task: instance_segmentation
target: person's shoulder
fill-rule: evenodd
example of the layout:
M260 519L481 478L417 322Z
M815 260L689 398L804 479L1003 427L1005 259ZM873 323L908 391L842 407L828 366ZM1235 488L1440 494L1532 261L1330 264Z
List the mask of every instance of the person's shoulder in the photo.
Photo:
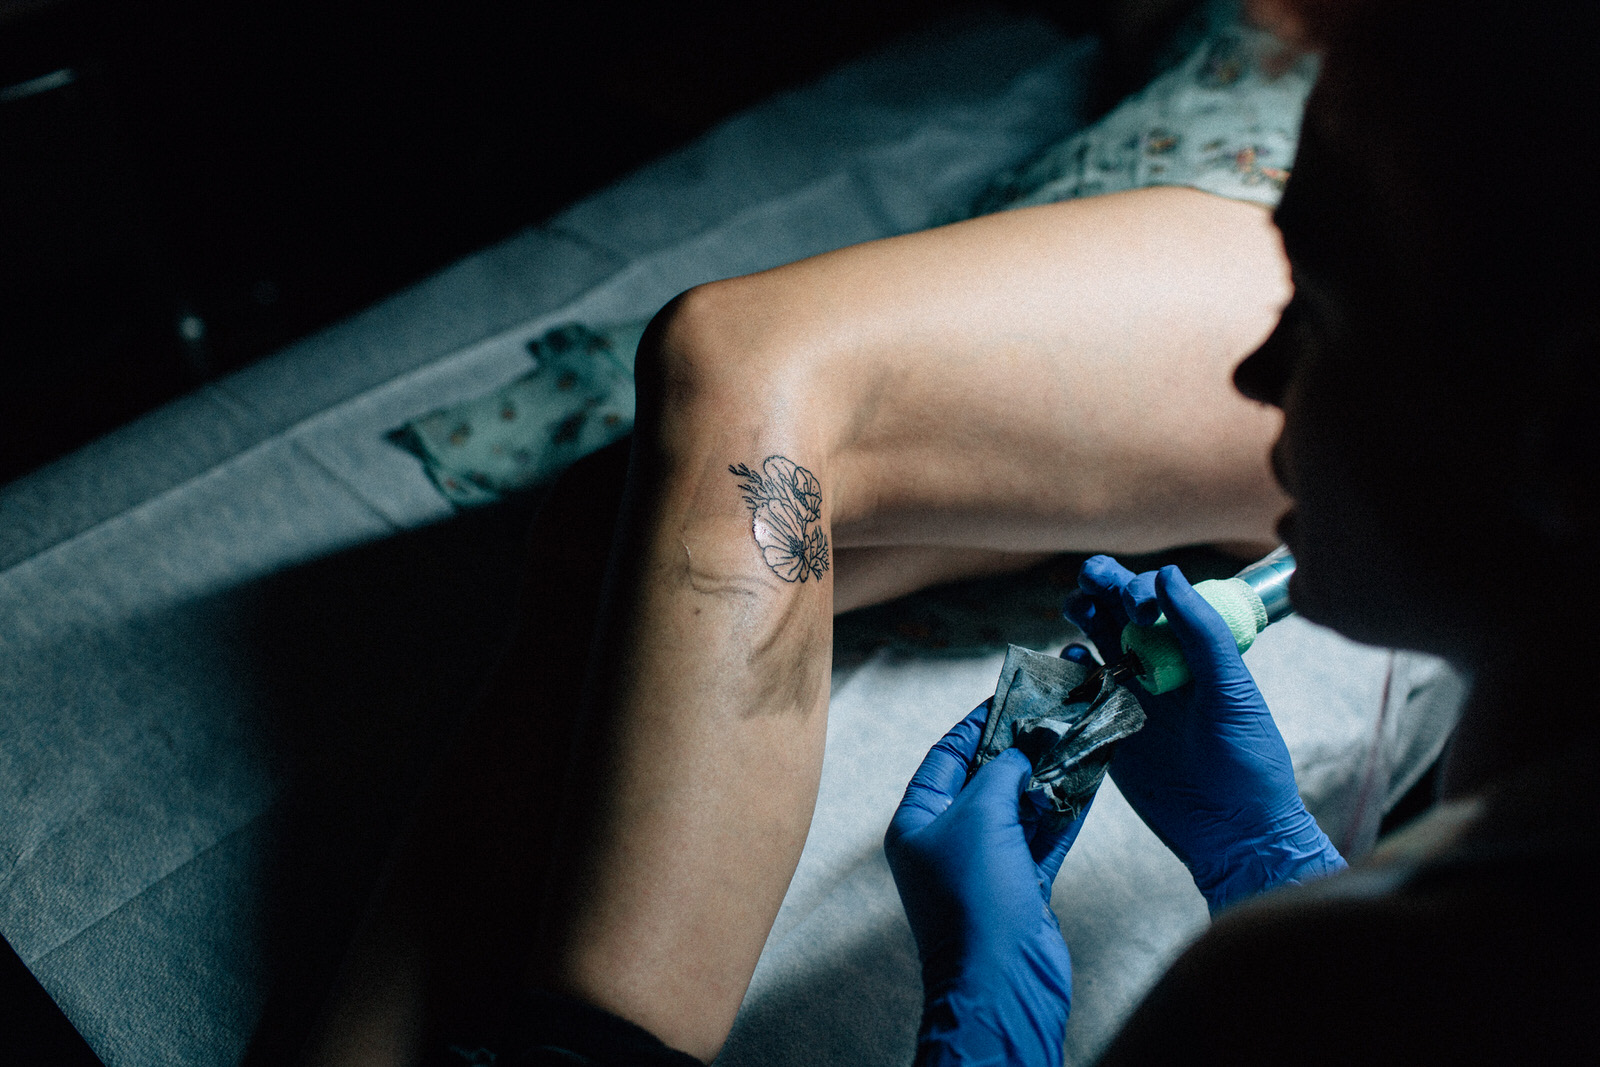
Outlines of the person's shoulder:
M1557 1062L1596 1043L1585 1020L1600 987L1590 870L1597 838L1570 825L1565 836L1528 832L1529 817L1544 807L1523 797L1478 799L1439 807L1351 870L1318 883L1274 893L1225 914L1177 961L1137 1011L1104 1058L1107 1064L1167 1062L1181 1050L1204 1050L1203 1058L1239 1062L1438 1062L1492 1058Z

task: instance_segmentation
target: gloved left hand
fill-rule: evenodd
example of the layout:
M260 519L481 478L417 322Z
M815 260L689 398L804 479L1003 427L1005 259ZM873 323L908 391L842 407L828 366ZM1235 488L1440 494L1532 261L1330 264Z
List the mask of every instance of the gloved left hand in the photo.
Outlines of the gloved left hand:
M1039 810L1025 792L1032 771L1027 757L1011 748L967 778L990 706L980 705L933 747L912 779L885 835L885 851L920 952L925 1001L916 1062L920 1067L947 1064L1006 1064L1057 1067L1062 1062L1065 1025L1070 1005L1070 958L1049 903L1052 884L1083 820L1053 834L1038 828Z

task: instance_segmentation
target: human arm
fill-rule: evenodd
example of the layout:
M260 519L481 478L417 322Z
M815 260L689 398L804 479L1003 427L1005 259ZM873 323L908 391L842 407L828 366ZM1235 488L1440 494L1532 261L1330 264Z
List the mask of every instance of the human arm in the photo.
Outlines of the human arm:
M917 1036L917 1067L941 1067L946 1064L1059 1065L1072 994L1072 961L1050 906L1050 890L1084 819L1052 832L1039 826L1039 811L1025 792L1033 768L1017 749L1006 750L967 780L990 705L980 704L928 752L889 823L883 845L922 963L923 1013Z
M1193 681L1167 694L1153 695L1129 683L1148 714L1144 730L1120 742L1109 771L1121 791L1148 825L1189 868L1213 913L1230 904L1278 885L1306 880L1342 869L1346 864L1306 809L1296 787L1289 753L1225 622L1173 566L1136 576L1105 555L1088 559L1080 572L1081 597L1068 610L1104 653L1115 654L1127 621L1149 626L1165 612L1193 675ZM1069 651L1076 659L1087 655L1082 648Z
M640 349L639 410L622 534L545 508L530 549L529 624L424 805L432 814L410 869L495 869L493 879L443 879L390 939L427 941L430 955L419 974L479 977L482 945L499 954L528 946L547 874L556 876L533 979L606 1008L709 1060L727 1034L804 842L821 762L833 612L941 581L1026 563L1030 554L1109 546L1125 551L1267 536L1283 502L1264 461L1278 418L1232 391L1229 371L1270 329L1288 288L1279 245L1265 210L1186 189L1152 189L1016 211L846 249L693 290L665 310ZM838 562L819 578L786 583L764 564L730 463L760 464L779 453L812 470L822 487L819 521ZM568 746L600 575L574 583L579 567L556 547L573 543L615 552L581 741ZM616 516L619 487L580 465L557 488L579 502L604 494ZM357 946L348 983L387 983L387 949ZM571 824L561 843L549 844L564 780ZM385 995L395 1006L375 1032L399 1033L387 1018L413 1014L412 1000ZM474 917L472 938L456 938L439 916ZM354 1062L336 1051L312 1062Z

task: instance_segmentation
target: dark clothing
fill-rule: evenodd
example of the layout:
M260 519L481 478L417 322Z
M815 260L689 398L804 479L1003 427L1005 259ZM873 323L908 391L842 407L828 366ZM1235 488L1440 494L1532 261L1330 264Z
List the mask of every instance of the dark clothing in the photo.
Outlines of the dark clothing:
M554 993L532 990L522 993L496 1036L487 1041L451 1039L440 1041L426 1067L705 1067L697 1058L667 1046L643 1028L582 1001Z
M1225 915L1172 967L1133 1015L1101 1060L1102 1067L1187 1062L1242 1064L1490 1063L1529 1064L1596 1062L1600 1045L1593 1014L1600 999L1600 958L1594 872L1600 870L1592 750L1559 766L1544 766L1478 801L1442 806L1385 842L1367 863L1324 882L1270 895Z

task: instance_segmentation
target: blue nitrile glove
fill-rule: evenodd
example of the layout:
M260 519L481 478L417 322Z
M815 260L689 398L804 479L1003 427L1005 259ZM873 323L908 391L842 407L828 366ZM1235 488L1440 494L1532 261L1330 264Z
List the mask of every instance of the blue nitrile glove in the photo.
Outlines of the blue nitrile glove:
M884 848L921 957L925 1004L918 1040L917 1065L1032 1065L1060 1067L1070 999L1070 957L1049 902L1052 884L1083 820L1053 834L1038 828L1039 809L1024 793L1032 772L1027 758L1017 749L1006 750L966 781L989 709L985 701L932 748L911 781L886 833Z
M1174 566L1135 575L1107 556L1094 556L1084 563L1078 580L1083 595L1069 603L1067 613L1109 658L1120 652L1120 633L1128 620L1147 626L1165 612L1194 680L1164 695L1150 695L1135 680L1128 683L1147 713L1146 727L1119 743L1108 773L1143 820L1188 867L1212 912L1274 886L1308 880L1343 869L1347 865L1300 800L1290 756L1260 692L1241 657L1227 624ZM1087 649L1073 645L1062 655L1087 662Z

